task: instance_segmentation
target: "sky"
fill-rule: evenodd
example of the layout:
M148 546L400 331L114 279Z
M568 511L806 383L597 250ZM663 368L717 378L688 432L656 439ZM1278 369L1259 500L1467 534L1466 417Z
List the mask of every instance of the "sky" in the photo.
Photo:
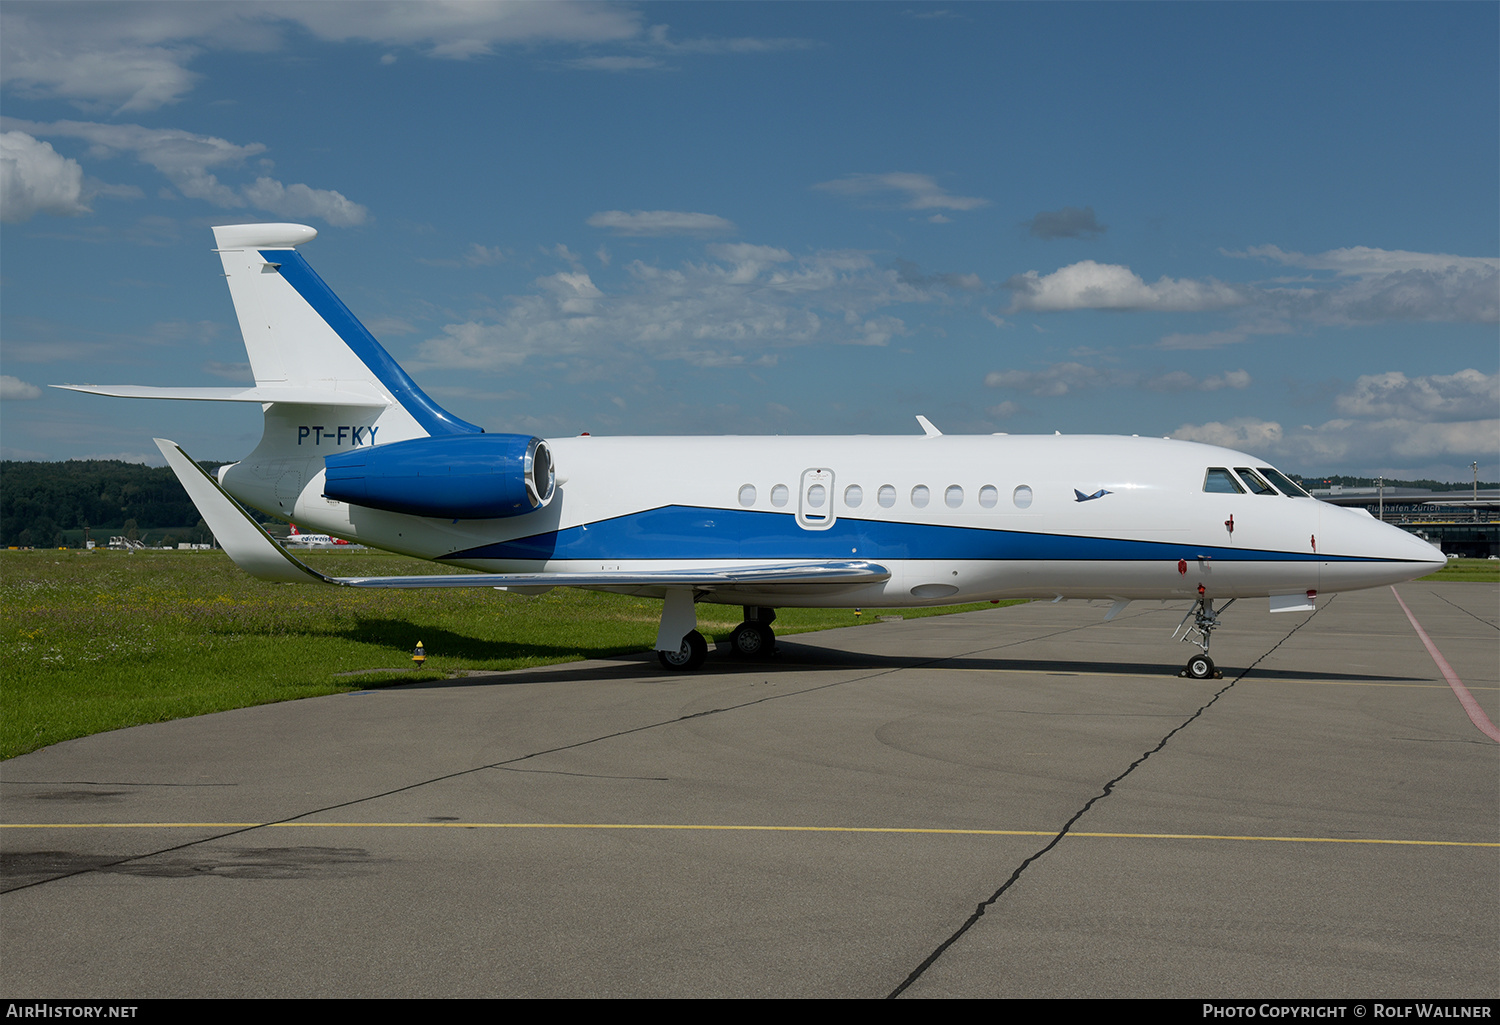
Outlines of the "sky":
M318 229L303 255L432 397L485 430L541 434L914 434L920 413L946 433L1142 434L1230 444L1296 473L1468 479L1500 479L1500 11L1495 3L236 3L7 3L0 13L0 442L5 459L119 458L160 464L151 437L172 437L204 461L243 457L261 433L254 405L118 400L58 391L47 384L227 385L251 379L209 227L290 220Z

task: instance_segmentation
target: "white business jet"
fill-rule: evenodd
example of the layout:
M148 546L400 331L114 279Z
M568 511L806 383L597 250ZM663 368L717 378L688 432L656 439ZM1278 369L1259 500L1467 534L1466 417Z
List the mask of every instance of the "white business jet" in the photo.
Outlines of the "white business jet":
M1365 514L1318 502L1264 460L1229 449L1167 439L1103 436L949 436L918 416L923 433L906 437L537 437L488 433L440 408L420 389L311 268L296 247L315 238L315 229L296 224L249 224L213 229L256 383L239 389L62 385L112 396L260 403L264 412L264 435L252 454L210 476L172 441L156 441L222 546L240 567L262 579L362 587L493 587L526 593L567 585L664 599L656 650L667 669L692 670L704 662L708 645L696 629L695 603L742 605L745 619L730 638L733 651L748 657L773 650L776 607L902 607L1016 598L1113 600L1109 618L1138 599L1191 601L1178 633L1200 647L1183 672L1199 680L1217 675L1207 649L1223 608L1238 598L1268 599L1271 612L1311 611L1317 595L1410 580L1446 565L1438 548ZM349 578L320 575L276 544L241 505L369 546L478 571L434 576Z

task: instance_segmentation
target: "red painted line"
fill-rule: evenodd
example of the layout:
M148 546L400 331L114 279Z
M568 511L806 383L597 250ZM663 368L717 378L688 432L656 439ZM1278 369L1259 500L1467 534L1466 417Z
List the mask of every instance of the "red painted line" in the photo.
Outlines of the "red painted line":
M1493 740L1500 742L1500 731L1491 721L1449 664L1392 585L1391 590L1428 652L1454 692L1470 719L1479 730Z

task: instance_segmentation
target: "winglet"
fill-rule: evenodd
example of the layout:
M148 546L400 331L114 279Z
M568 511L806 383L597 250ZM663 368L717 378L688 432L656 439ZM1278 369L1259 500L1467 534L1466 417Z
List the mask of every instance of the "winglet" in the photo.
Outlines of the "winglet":
M929 437L942 436L942 432L931 423L925 416L917 415L916 418L923 430L925 436Z
M163 439L153 439L219 543L238 567L260 579L283 582L333 582L290 555L275 542L214 479L195 462L174 442Z

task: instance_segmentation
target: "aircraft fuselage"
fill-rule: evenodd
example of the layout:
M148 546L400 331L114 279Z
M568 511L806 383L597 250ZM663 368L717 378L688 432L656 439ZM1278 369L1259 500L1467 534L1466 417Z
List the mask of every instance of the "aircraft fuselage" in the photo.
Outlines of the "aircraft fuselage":
M802 596L732 587L700 598L734 604L889 607L1027 597L1159 599L1252 597L1361 588L1409 579L1425 565L1441 566L1443 556L1425 542L1368 516L1299 496L1205 491L1209 469L1261 468L1265 461L1228 449L1175 440L1111 436L572 437L548 440L559 472L557 494L548 506L524 515L482 521L415 517L328 500L322 496L322 455L355 447L351 431L344 442L306 459L245 460L221 475L225 489L246 503L360 543L486 572L639 572L673 567L847 559L874 561L890 570L890 579L835 593L820 588ZM630 585L618 590L659 596L657 588ZM288 479L307 482L288 495Z

